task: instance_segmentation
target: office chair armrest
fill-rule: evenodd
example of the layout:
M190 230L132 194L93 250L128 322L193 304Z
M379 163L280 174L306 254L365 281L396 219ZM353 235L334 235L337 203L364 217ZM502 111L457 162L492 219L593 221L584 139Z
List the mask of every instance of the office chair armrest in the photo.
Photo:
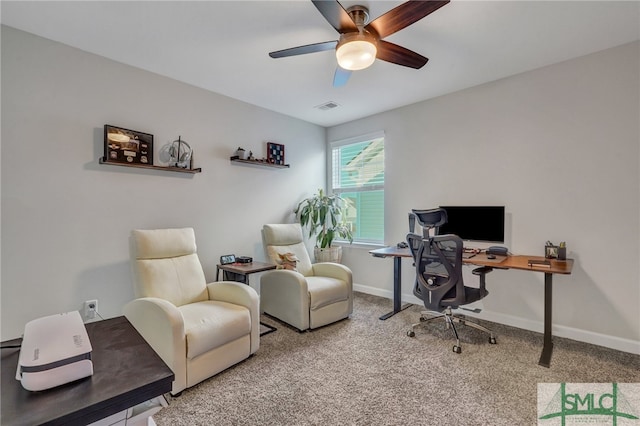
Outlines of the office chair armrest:
M218 300L246 307L250 311L251 325L251 348L250 353L255 353L259 347L260 325L259 326L260 316L259 297L256 291L248 285L236 282L226 281L221 281L207 284L209 300Z
M137 298L125 305L123 311L125 316L134 327L170 368L175 372L186 371L186 359L184 355L186 346L186 337L183 318L177 307L168 301L163 299L153 297ZM180 374L176 374L173 389L185 389L187 379ZM179 381L184 381L184 383L175 383Z
M344 265L335 263L327 262L320 262L312 265L313 273L314 276L321 276L334 278L342 280L350 284L352 280L352 272L349 268Z
M471 272L475 275L479 276L479 280L480 288L481 292L486 290L486 275L494 270L492 269L494 268L487 266L483 266L475 269Z
M488 266L483 266L481 267L480 267L473 269L472 273L476 275L485 275L493 271L493 268Z

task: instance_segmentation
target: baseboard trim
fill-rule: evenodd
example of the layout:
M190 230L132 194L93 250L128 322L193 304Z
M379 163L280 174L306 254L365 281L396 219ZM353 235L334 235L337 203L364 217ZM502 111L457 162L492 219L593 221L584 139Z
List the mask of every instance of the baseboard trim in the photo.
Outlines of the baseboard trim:
M605 347L634 354L640 354L640 341L635 341L614 336L611 336L580 329L559 325L553 325L552 334L556 336ZM497 323L540 333L542 333L544 326L542 322L535 321L519 317L499 313L487 310L483 310L480 315L465 311L465 315ZM390 299L393 299L393 291L359 284L353 284L353 289L356 291ZM422 305L422 301L413 295L402 294L402 303L410 303Z

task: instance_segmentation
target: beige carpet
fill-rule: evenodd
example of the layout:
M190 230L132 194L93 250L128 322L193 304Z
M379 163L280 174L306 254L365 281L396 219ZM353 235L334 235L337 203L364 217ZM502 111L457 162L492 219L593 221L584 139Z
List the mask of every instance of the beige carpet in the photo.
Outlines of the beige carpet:
M524 425L537 425L537 383L640 382L640 356L555 337L551 369L537 366L542 344L542 334L485 322L497 335L498 345L490 345L486 335L468 327L461 327L462 354L452 352L453 337L441 321L435 321L427 328L418 330L415 338L406 337L407 327L418 319L420 307L415 305L384 322L377 318L391 308L391 302L387 299L356 292L353 316L349 319L308 333L300 333L265 316L263 321L279 329L262 337L260 350L249 359L194 387L184 391L181 397L170 399L170 405L154 416L157 426L182 425Z

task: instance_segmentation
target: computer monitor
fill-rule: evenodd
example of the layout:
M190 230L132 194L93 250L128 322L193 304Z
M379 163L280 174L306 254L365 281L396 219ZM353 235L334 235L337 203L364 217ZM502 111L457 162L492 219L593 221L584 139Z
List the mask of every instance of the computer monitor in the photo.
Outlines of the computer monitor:
M462 240L473 241L504 243L505 239L505 206L439 206L446 210L448 219L447 223L440 227L440 234L454 234L459 236Z

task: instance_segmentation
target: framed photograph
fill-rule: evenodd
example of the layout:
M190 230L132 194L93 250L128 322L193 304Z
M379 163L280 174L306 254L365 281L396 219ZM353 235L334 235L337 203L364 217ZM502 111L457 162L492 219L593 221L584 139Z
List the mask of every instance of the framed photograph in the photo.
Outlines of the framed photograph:
M220 264L222 265L231 264L236 262L236 259L235 255L231 254L227 255L224 255L220 257Z
M558 258L558 246L552 245L546 245L545 248L545 258L552 259Z
M271 143L273 142L267 142L267 162L273 164L281 165L285 165L285 146L281 144Z
M115 162L145 164L153 165L153 135L110 125L104 125L104 155L105 161Z

